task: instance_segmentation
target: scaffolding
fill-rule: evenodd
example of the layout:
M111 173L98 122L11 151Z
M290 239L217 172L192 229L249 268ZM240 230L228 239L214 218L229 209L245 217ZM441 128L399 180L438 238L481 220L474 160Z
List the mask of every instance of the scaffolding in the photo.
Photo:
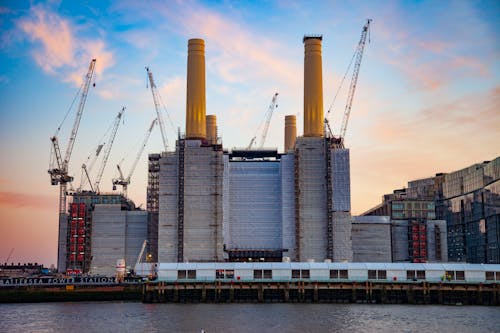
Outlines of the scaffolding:
M151 255L151 260L154 262L158 261L158 232L159 210L159 180L160 162L161 154L149 154L148 159L148 175L147 198L148 224L148 236L147 253Z
M300 200L299 171L299 151L296 147L294 157L295 157L294 166L295 166L294 173L294 186L295 198L294 202L295 230L295 244L294 251L295 255L294 257L294 261L300 261L300 254L301 246L300 248L301 241L300 224L301 226L300 215Z
M296 213L295 208L296 204L295 185L296 184L295 177L295 154L292 152L281 156L280 166L281 186L281 197L282 219L282 249L287 252L285 255L291 259L295 260L297 254L295 250L296 246L295 235L296 227Z
M185 152L185 140L180 138L178 140L178 179L177 186L178 184L177 201L177 261L180 262L184 261L184 200L184 172L185 166L184 162Z
M332 192L333 188L332 177L332 160L330 151L331 143L330 145L331 138L325 138L325 147L326 174L326 189L327 211L327 250L327 254L326 258L333 260L334 256L334 244L333 240L334 236L333 223L333 203Z
M324 138L320 137L298 137L296 143L296 190L296 221L298 221L297 231L298 255L299 261L313 260L316 261L322 261L328 257L327 251L329 234L328 236L327 187L327 175Z

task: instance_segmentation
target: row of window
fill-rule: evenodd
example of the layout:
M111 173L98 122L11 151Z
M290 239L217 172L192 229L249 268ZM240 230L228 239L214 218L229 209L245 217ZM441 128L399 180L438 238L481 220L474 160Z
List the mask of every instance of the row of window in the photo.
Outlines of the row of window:
M465 271L446 271L441 280L454 280L461 281L465 280ZM387 274L386 270L368 270L368 279L373 280L387 280ZM424 280L426 277L426 272L423 270L407 270L407 280ZM196 279L196 270L177 270L177 279ZM305 269L301 270L292 270L292 279L310 279L310 270ZM272 270L254 270L253 275L254 279L272 279ZM330 279L349 279L348 270L330 270ZM216 279L234 279L234 270L216 270ZM500 281L500 272L486 271L486 281Z
M433 202L415 202L405 201L407 202L394 201L392 204L392 210L411 210L411 209L434 210L435 206Z
M402 219L414 217L414 218L418 218L435 219L435 213L430 211L393 211L391 216L395 219Z

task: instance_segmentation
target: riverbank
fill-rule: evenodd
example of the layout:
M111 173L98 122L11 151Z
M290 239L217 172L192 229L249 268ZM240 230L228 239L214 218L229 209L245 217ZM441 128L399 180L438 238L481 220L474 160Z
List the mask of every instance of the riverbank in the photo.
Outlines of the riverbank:
M345 303L412 304L469 305L489 305L496 306L500 305L500 284L494 283L432 282L369 281L331 282L298 281L294 282L278 282L274 281L264 282L218 281L214 283L192 282L146 282L143 287L143 303L251 303L255 302L264 303Z
M133 284L97 285L87 285L67 284L69 285L45 286L13 286L0 288L0 303L20 303L43 302L66 302L89 301L116 301L127 300L142 301L142 284Z

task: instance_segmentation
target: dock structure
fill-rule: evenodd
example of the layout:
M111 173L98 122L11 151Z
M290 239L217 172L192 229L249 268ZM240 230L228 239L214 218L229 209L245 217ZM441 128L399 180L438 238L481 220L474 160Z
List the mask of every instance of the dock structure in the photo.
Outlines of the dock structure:
M500 283L492 283L426 282L373 281L323 282L305 281L283 282L251 282L229 281L203 282L162 282L144 282L142 297L143 303L245 303L278 303L282 302L299 303L366 303L389 304L433 304L456 305L489 305L496 306L500 305Z

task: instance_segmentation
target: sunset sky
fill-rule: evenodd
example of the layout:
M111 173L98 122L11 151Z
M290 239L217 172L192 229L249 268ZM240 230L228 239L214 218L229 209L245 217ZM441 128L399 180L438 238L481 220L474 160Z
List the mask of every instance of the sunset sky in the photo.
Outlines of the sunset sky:
M151 92L146 86L146 65L152 70L166 109L164 116L170 151L174 147L178 126L184 133L186 82L187 39L204 38L206 46L207 114L216 114L219 132L225 148L247 146L263 119L274 92L279 92L278 107L272 119L266 145L283 150L284 115L297 114L298 134L302 135L303 89L303 34L323 34L323 81L325 114L330 105L352 57L367 17L373 19L370 40L366 46L345 143L351 151L352 214L359 214L381 202L381 195L406 186L408 181L461 168L500 156L500 1L144 1L128 0L106 1L29 1L3 0L0 6L0 264L6 260L10 250L14 248L10 262L36 262L48 265L56 263L57 249L58 187L50 185L48 173L51 137L63 120L92 58L97 58L95 86L90 89L69 168L75 179L74 188L80 184L81 165L95 148L123 105L126 109L101 183L103 191L111 191L111 179L117 176L116 165L119 161L127 174L155 112ZM159 129L155 128L132 179L128 195L139 205L146 207L147 153L160 152L162 145ZM349 74L329 116L335 132L339 131L350 78ZM73 111L63 124L59 139L64 152L74 118Z

